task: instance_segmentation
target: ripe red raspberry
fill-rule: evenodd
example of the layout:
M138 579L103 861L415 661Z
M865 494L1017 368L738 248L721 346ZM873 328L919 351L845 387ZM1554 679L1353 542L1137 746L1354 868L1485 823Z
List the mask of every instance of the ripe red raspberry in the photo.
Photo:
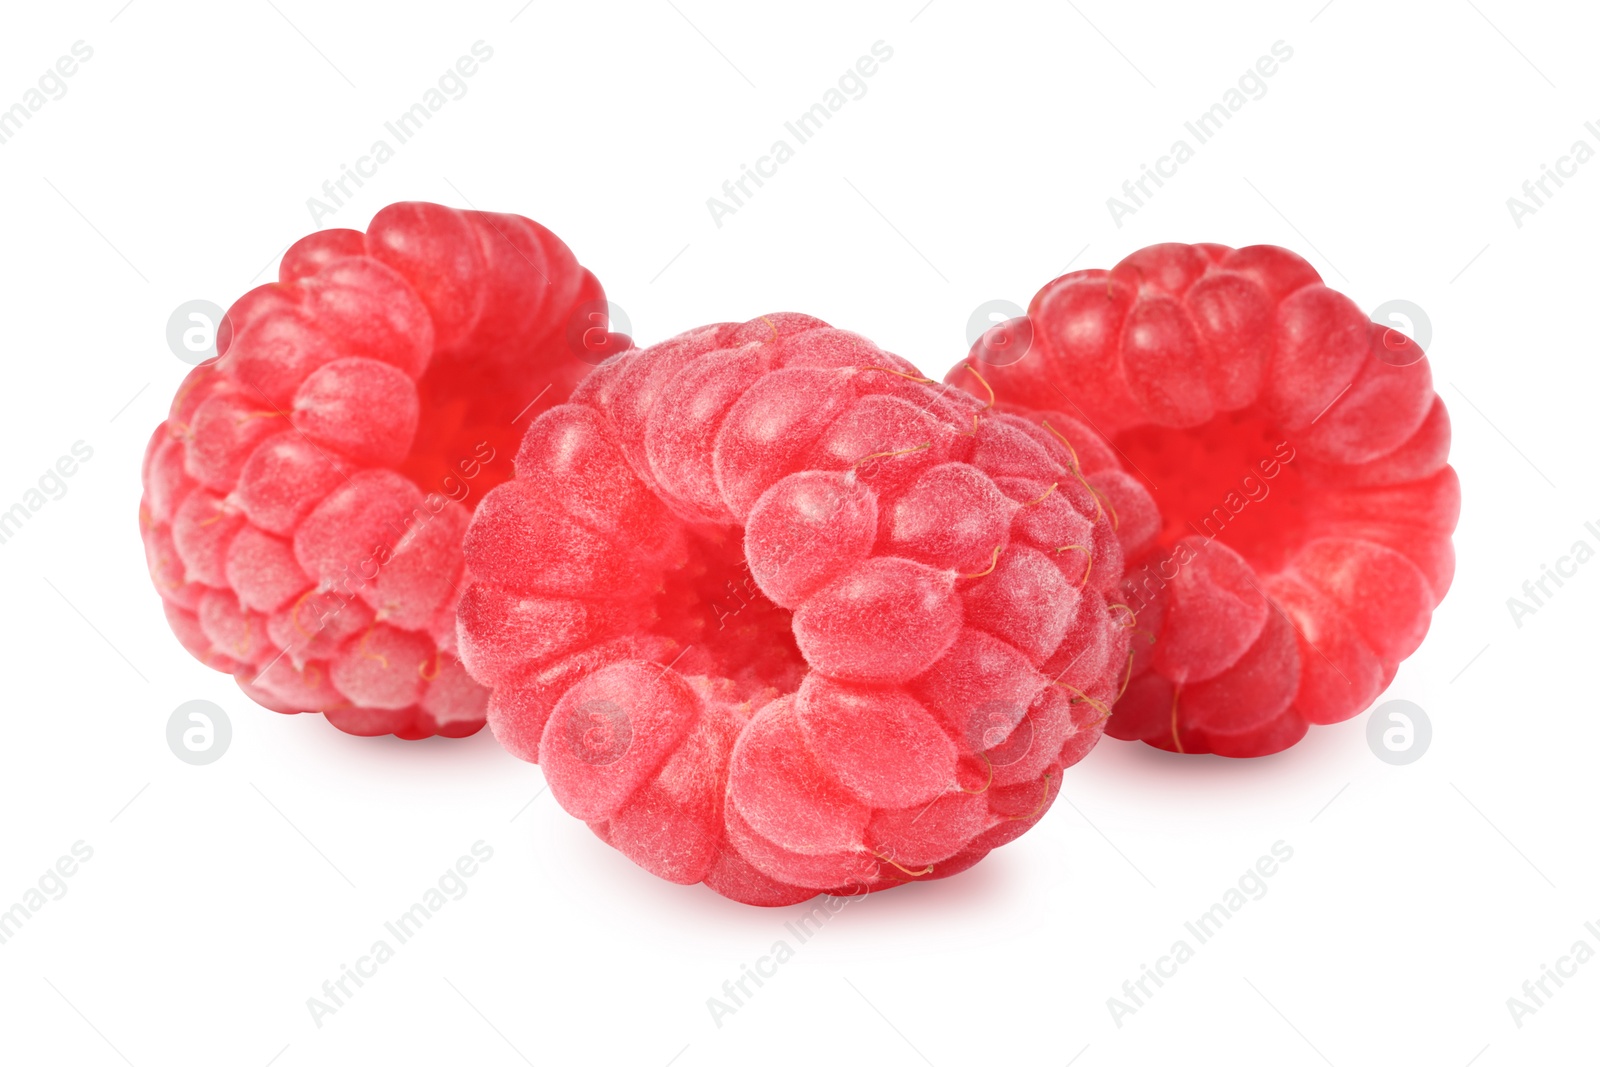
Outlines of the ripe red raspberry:
M1160 533L1149 550L1130 556L1124 594L1139 619L1132 680L1106 732L1171 750L1245 757L1277 752L1297 742L1312 724L1338 723L1368 708L1421 640L1454 572L1451 538L1459 510L1459 483L1448 464L1449 422L1420 347L1401 333L1373 323L1349 299L1326 287L1306 261L1279 247L1164 244L1137 251L1112 269L1073 272L1050 283L1035 296L1018 336L1032 332L1032 350L1014 364L986 369L1000 398L1031 409L1075 409L1104 434L1152 493L1160 510ZM992 337L974 348L978 361L986 356Z
M561 402L591 366L567 346L573 314L603 299L600 286L555 235L527 218L401 202L379 211L367 233L337 228L308 235L284 253L277 282L258 287L236 301L217 333L218 356L189 373L145 453L140 521L150 569L174 632L189 651L207 665L234 674L247 696L276 711L319 712L350 733L465 736L482 727L487 694L466 673L453 652L462 542L471 509L489 488L509 477L520 413L540 393L536 411Z
M461 656L474 677L493 688L488 719L510 752L541 764L555 799L646 870L753 904L782 905L825 891L876 889L956 873L1034 824L1057 795L1061 772L1093 746L1129 667L1126 613L1117 602L1123 560L1105 501L1086 481L1065 441L1082 431L1068 419L1048 429L927 381L910 363L806 315L776 314L745 323L709 326L602 363L571 397L531 426L517 456L517 477L488 493L466 536L467 587L459 609ZM1130 478L1114 490L1143 496Z

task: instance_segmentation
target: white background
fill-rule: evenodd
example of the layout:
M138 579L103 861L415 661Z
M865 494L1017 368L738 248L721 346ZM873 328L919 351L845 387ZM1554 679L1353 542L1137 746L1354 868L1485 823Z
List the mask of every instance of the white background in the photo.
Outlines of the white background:
M0 952L0 1062L35 1064L625 1063L1138 1064L1593 1063L1600 961L1590 962L1517 1028L1505 1002L1600 921L1595 805L1597 561L1517 628L1505 602L1600 521L1595 463L1597 159L1517 228L1505 202L1600 120L1596 17L1577 5L1349 0L1240 4L805 3L786 7L705 1L355 4L102 2L12 7L0 40L0 106L10 106L78 39L95 54L0 152L4 366L0 508L11 506L79 439L95 454L0 552L7 702L0 756L0 908L9 907L80 839L94 855ZM1296 249L1366 309L1399 297L1427 310L1435 380L1451 411L1464 498L1455 586L1385 698L1416 701L1434 722L1433 747L1414 765L1390 767L1368 751L1364 716L1252 763L1174 756L1109 740L1068 776L1065 798L1036 829L965 875L853 902L719 1028L705 1002L783 936L789 918L653 879L541 795L541 772L498 751L487 731L465 742L365 740L258 708L179 649L145 573L136 524L141 449L185 370L163 339L167 315L186 299L229 301L273 274L280 250L313 227L306 203L480 38L494 59L326 225L362 226L386 202L419 199L532 215L568 240L648 344L696 324L799 309L859 331L938 374L964 354L969 313L996 296L1021 303L1065 266L1104 266L1153 241L1275 242ZM495 852L456 900L319 1029L305 1005L479 839ZM1117 228L1105 203L1281 39L1294 57L1148 204ZM1280 839L1295 852L1254 900L1119 1029L1107 1002ZM881 39L894 58L721 229L704 204ZM233 719L232 748L205 768L174 759L163 734L173 708L194 697L217 701Z

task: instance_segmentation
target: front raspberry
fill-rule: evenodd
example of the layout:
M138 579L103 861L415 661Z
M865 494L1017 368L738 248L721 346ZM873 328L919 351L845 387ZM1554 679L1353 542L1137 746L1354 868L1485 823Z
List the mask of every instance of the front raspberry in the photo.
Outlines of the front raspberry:
M1420 643L1454 573L1451 537L1459 510L1459 484L1447 461L1450 427L1421 349L1399 332L1374 324L1349 299L1326 287L1307 262L1282 248L1168 244L1144 248L1112 269L1074 272L1050 283L1034 297L1027 318L1033 348L1022 360L985 370L1002 400L1042 412L1063 406L1080 412L1111 441L1160 506L1160 532L1147 551L1130 557L1124 595L1139 619L1132 680L1106 732L1170 750L1247 757L1277 752L1299 741L1311 725L1340 722L1369 707Z
M821 892L861 892L957 873L1032 826L1059 793L1062 772L1093 746L1131 665L1114 500L1153 519L1154 507L1133 480L1113 474L1106 489L1088 479L1068 441L1090 436L1072 421L1032 422L928 382L907 362L805 315L781 314L703 328L602 363L571 398L530 426L517 457L517 477L488 493L466 537L467 586L459 610L461 659L492 690L488 720L505 748L542 766L554 797L605 840L660 877L759 905L789 904Z
M554 235L528 219L404 202L379 211L367 232L328 229L299 240L283 257L278 281L252 290L235 303L218 333L218 357L189 373L145 453L140 521L150 570L174 632L192 655L230 674L253 700L281 712L320 712L343 731L412 737L470 735L483 725L487 692L467 675L455 653L454 613L462 564L461 543L472 509L488 490L508 477L522 419L562 401L590 367L567 347L573 314L604 299L599 285Z

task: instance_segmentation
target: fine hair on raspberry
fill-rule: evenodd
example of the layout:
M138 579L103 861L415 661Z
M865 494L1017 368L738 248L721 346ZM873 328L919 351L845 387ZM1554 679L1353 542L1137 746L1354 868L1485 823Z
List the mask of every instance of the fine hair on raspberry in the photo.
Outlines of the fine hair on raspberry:
M1123 552L1114 516L1155 516L1149 497L1075 419L1026 419L924 378L911 363L808 315L780 313L702 328L612 357L528 429L516 458L516 476L487 493L465 538L467 584L459 607L460 655L474 678L491 689L489 723L508 751L541 765L555 800L647 871L755 905L784 905L818 894L869 891L955 874L1034 825L1060 793L1062 772L1093 746L1129 673L1130 615L1120 599Z
M488 692L468 676L456 653L455 611L462 568L461 544L472 509L492 487L512 475L511 459L526 421L564 399L591 365L568 348L573 312L604 299L598 283L554 234L526 218L402 202L378 212L367 231L331 228L303 238L284 252L277 281L255 288L236 301L217 330L218 354L188 374L145 452L140 522L150 572L174 634L198 660L231 674L254 701L279 712L319 712L342 731L412 737L469 735L483 726ZM612 335L603 343L621 349L627 339Z
M1027 354L998 367L985 364L996 339L980 340L971 354L1004 404L1035 413L1073 411L1102 433L1159 507L1158 531L1145 549L1130 553L1123 595L1137 619L1132 680L1106 728L1109 735L1179 752L1245 757L1274 753L1297 743L1313 725L1338 723L1362 712L1391 683L1401 662L1417 648L1452 580L1460 490L1448 457L1451 426L1420 346L1398 330L1374 323L1350 299L1328 287L1304 259L1279 247L1163 244L1136 251L1112 269L1075 271L1045 285L1007 335L1028 339Z

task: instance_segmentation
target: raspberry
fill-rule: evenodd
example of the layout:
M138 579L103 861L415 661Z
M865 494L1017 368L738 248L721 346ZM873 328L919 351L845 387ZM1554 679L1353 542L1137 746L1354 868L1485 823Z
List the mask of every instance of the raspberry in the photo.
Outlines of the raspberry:
M1159 505L1159 533L1144 550L1130 551L1124 592L1140 626L1132 677L1106 732L1169 750L1247 757L1277 752L1301 740L1310 726L1347 720L1370 705L1421 641L1454 573L1451 537L1459 511L1459 484L1447 461L1450 423L1420 347L1402 334L1371 322L1349 299L1326 287L1309 263L1279 247L1164 244L1137 251L1112 269L1069 273L1044 287L1008 334L1034 338L1028 356L992 371L993 389L1003 400L1036 410L1068 405L1107 435ZM973 349L980 362L1000 338L988 336Z
M278 280L239 298L218 330L218 356L189 373L145 453L140 521L150 569L175 635L203 663L234 674L245 694L274 711L323 713L336 727L357 734L466 736L482 728L487 696L456 659L454 618L463 538L472 506L508 476L522 410L545 410L564 400L590 366L567 351L567 331L575 311L603 298L599 284L554 235L529 219L403 202L380 210L367 231L328 229L301 239L284 254ZM625 348L626 338L610 334L605 345Z
M777 314L743 323L708 326L610 359L527 431L516 460L517 476L486 495L465 538L467 584L458 613L462 662L491 692L488 721L507 750L542 765L554 798L612 845L655 875L758 905L784 905L824 892L872 890L955 873L1033 825L1059 792L1061 772L1095 744L1130 663L1125 611L1117 610L1123 557L1106 506L1063 442L1083 431L1068 419L1050 429L932 384L905 361L807 315Z

